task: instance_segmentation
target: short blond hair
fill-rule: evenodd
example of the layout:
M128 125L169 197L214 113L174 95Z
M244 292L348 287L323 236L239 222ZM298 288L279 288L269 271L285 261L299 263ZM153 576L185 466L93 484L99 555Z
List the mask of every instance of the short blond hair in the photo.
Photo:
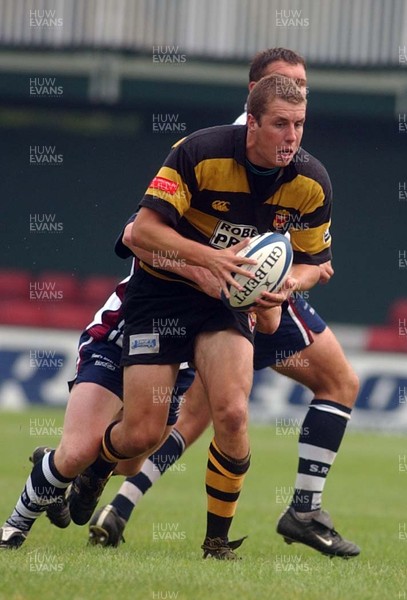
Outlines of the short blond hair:
M258 81L251 91L248 98L247 105L247 113L252 115L259 124L261 120L261 116L266 112L269 103L276 99L280 99L295 105L307 102L303 92L294 79L278 74L273 74L264 77Z

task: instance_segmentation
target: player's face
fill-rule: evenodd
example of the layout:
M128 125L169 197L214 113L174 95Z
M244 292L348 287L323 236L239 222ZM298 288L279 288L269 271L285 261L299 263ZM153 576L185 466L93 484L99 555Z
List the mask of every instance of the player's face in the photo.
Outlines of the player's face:
M277 98L269 103L266 111L262 116L260 122L256 121L252 115L248 114L248 127L249 133L247 143L247 158L254 164L265 168L284 167L290 163L300 146L302 137L306 111L306 103L293 104Z

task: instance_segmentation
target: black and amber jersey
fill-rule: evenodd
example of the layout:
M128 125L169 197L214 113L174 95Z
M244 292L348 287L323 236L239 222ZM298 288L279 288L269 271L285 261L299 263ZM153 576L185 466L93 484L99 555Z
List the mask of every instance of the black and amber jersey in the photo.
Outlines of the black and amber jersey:
M318 265L331 259L329 229L331 212L332 192L328 174L320 162L302 149L297 152L292 162L270 178L270 184L256 185L256 175L248 168L246 160L246 126L236 125L225 125L197 131L175 145L157 174L152 180L140 205L157 211L182 235L192 240L217 248L226 248L245 238L269 231L290 232L294 255L294 262Z

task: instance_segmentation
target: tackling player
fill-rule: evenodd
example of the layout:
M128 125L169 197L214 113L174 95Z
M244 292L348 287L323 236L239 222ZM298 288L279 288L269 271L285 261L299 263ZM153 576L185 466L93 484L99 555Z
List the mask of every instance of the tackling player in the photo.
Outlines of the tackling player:
M32 458L34 466L12 514L0 529L0 548L15 549L23 544L36 519L45 511L51 522L61 528L67 527L71 519L65 496L69 484L82 472L81 483L101 493L105 484L107 474L103 463L94 462L98 455L101 437L107 426L115 415L119 415L122 408L122 369L120 365L123 330L122 301L129 276L118 284L115 291L100 310L96 313L94 319L86 328L80 337L77 370L74 380L70 384L70 393L64 421L62 438L56 450L40 448L35 451ZM178 417L180 400L193 381L194 371L184 363L180 369L174 391L171 395L169 413L163 438L167 437ZM126 475L140 471L140 463L131 461L120 465L117 472ZM92 463L92 472L84 471ZM94 510L93 505L88 518Z

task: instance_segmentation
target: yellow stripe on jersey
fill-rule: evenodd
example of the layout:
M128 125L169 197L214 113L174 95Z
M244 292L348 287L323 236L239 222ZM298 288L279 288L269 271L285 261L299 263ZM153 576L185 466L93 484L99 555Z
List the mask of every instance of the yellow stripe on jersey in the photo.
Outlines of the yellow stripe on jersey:
M232 158L214 158L201 160L194 168L196 178L199 183L199 190L213 190L219 192L241 192L250 193L250 190L247 178L246 170L244 166L239 164Z
M331 239L328 233L329 231L330 222L314 228L300 230L290 229L290 241L294 251L303 252L310 254L317 254L331 246Z
M302 175L298 175L295 179L289 182L282 184L280 188L266 202L267 204L278 205L287 208L293 208L297 210L302 214L313 212L324 204L325 196L322 186L315 180Z
M161 199L168 202L175 207L181 216L188 210L192 196L187 185L183 180L181 176L176 170L166 166L162 166L151 182L146 192L146 195L150 195Z
M211 238L212 234L219 223L219 218L204 213L194 208L190 208L184 216L187 221L199 231L208 238Z
M173 144L171 148L175 148L181 144L186 138L188 136L185 136Z

